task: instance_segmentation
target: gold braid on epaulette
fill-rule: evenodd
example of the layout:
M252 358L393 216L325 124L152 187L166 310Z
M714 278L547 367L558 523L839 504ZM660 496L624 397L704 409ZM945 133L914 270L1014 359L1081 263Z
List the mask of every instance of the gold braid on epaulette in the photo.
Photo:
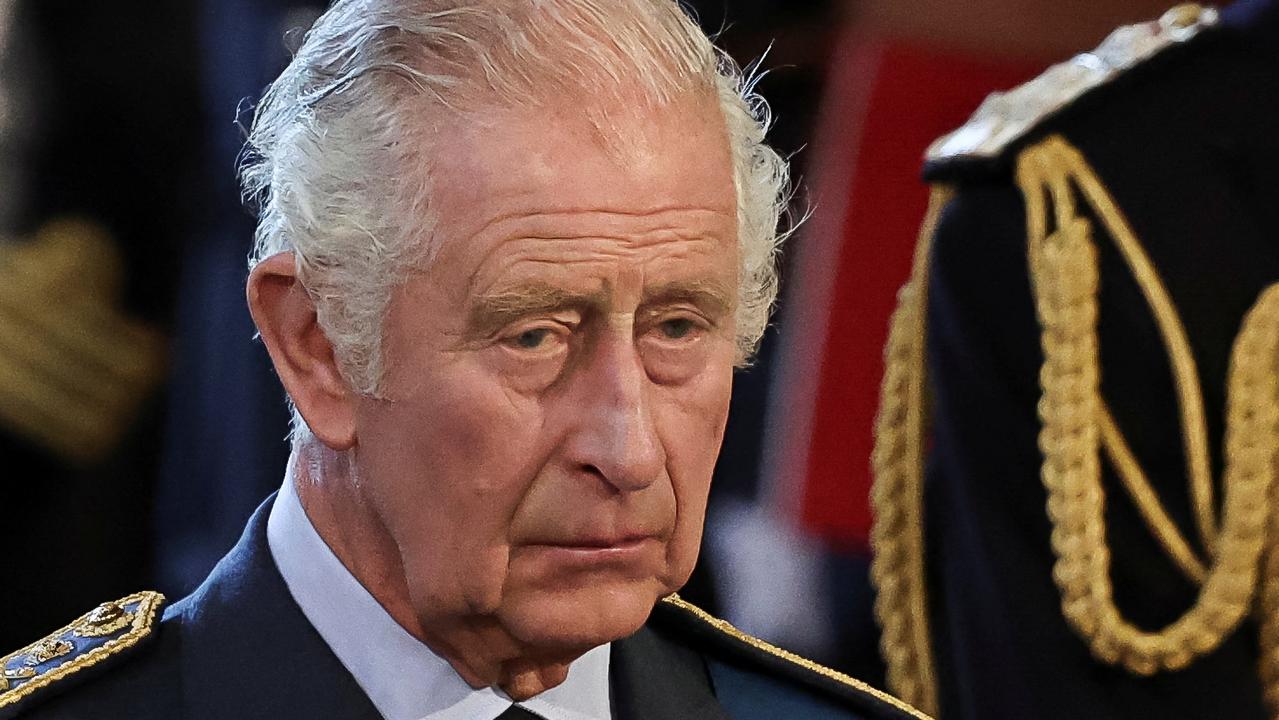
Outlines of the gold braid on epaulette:
M1029 262L1044 355L1040 400L1042 468L1056 562L1053 573L1066 620L1087 643L1096 658L1142 675L1184 668L1196 658L1215 649L1245 618L1255 591L1274 470L1274 392L1262 392L1265 384L1264 347L1269 342L1273 363L1274 329L1263 327L1269 305L1252 314L1233 352L1229 390L1221 528L1215 525L1202 396L1188 342L1165 288L1122 214L1080 153L1056 135L1021 153L1017 179L1026 200ZM1099 277L1091 221L1075 209L1080 195L1116 243L1151 307L1171 359L1178 394L1196 523L1212 562L1200 564L1201 587L1195 603L1181 617L1160 631L1146 632L1124 618L1114 603L1105 525L1100 450L1104 446L1143 517L1175 563L1194 578L1193 553L1170 520L1125 444L1100 394L1100 369L1097 330Z
M911 277L899 294L897 307L891 319L879 409L875 424L875 443L872 460L874 482L871 495L874 518L871 533L872 550L871 578L876 588L875 613L881 628L881 647L887 667L888 684L898 696L932 716L938 712L937 691L929 631L924 561L922 468L926 419L925 337L928 269L932 235L941 213L953 192L947 187L935 187L918 240Z
M165 601L164 595L154 591L143 591L103 605L35 643L0 658L0 671L11 670L10 661L28 655L27 668L32 672L17 687L9 688L7 683L0 683L0 710L14 706L64 680L131 649L154 633L160 611ZM67 655L59 663L38 672L34 669L42 663L30 661L30 657L42 646L52 642L66 644L61 653ZM86 640L105 640L78 650L74 646ZM102 616L110 608L116 616ZM0 679L4 680L9 675L5 672Z

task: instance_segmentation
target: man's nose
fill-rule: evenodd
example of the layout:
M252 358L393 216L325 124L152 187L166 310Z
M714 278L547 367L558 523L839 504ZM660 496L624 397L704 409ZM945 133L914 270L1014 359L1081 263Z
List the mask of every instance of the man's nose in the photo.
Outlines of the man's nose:
M618 490L624 492L644 489L661 477L666 459L652 412L651 382L629 332L611 333L594 347L580 376L570 411L577 413L570 442L570 458L579 469L596 475Z

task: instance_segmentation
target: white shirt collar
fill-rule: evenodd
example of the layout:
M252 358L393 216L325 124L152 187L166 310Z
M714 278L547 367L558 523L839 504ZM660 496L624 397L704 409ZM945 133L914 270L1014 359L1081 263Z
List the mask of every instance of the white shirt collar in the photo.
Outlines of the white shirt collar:
M314 528L300 503L289 472L269 514L267 532L270 552L291 594L305 615L386 720L492 720L511 705L511 699L497 688L474 689L467 684L445 660L402 628L340 562ZM520 704L548 720L610 720L609 677L610 645L602 645L584 654L571 665L564 683Z

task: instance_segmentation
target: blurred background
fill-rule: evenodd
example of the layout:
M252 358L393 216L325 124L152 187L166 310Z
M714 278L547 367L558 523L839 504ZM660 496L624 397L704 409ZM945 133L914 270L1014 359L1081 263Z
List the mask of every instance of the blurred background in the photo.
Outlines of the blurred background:
M195 586L237 538L250 512L281 483L287 451L285 402L245 309L243 287L254 219L240 202L235 167L256 97L283 66L324 3L301 0L0 0L0 526L4 575L0 588L0 648L17 649L107 599L150 587L177 599ZM922 152L932 139L960 125L986 94L1027 81L1050 63L1097 44L1114 25L1156 16L1165 6L1148 0L1090 0L1066 4L1044 0L705 0L688 5L743 65L761 57L768 74L758 86L775 110L774 145L793 159L797 215L810 214L783 257L783 297L755 365L739 374L723 453L717 470L703 559L684 596L754 633L881 684L867 575L871 433L889 312L905 276L927 192L917 178Z

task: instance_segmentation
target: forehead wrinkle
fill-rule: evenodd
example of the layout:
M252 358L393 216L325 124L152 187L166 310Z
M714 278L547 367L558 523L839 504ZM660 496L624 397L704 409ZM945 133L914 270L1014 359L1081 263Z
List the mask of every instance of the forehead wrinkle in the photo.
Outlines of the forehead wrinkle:
M498 241L498 246L507 240L523 237L542 239L552 239L592 236L588 234L566 235L554 230L546 230L536 226L541 222L554 220L558 218L569 219L573 223L580 223L586 219L607 221L611 218L622 220L650 218L656 220L670 214L708 215L728 221L736 220L735 209L680 205L676 206L665 206L639 211L619 208L579 207L567 207L550 210L542 209L516 210L495 215L491 217L469 234L473 239L490 235L505 236L505 240ZM638 228L639 232L667 229L677 231L687 227L688 223L671 220L667 223ZM523 231L519 228L503 229L506 224L525 222L536 227ZM709 230L709 225L702 230Z
M512 269L523 266L546 267L551 273L562 272L576 262L603 261L599 253L580 253L578 257L567 258L563 256L552 258L538 256L533 250L513 252L496 260L485 260L472 274L467 283L467 295L475 297L482 297L495 294L489 289L507 284L517 287L522 284L544 284L551 288L555 286L543 279L520 277L521 273ZM582 274L583 281L592 279L588 274ZM490 251L485 257L491 257L494 253ZM538 242L555 242L544 240Z

